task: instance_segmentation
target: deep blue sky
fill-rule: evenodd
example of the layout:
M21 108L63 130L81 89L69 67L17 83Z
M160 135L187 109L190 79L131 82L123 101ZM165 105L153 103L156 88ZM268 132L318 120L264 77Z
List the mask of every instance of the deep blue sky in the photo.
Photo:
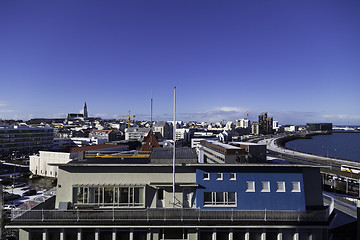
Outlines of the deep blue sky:
M186 121L191 120L206 121L233 120L247 116L245 111L251 111L250 119L255 120L260 112L267 112L281 123L303 124L307 122L332 122L336 124L360 124L360 0L319 0L227 1L173 0L115 1L99 0L24 1L2 0L0 6L0 118L28 119L35 117L64 117L67 112L78 112L86 100L90 116L113 118L130 110L140 119L149 120L151 91L154 98L154 119L171 120L173 109L173 87L177 85L177 119Z

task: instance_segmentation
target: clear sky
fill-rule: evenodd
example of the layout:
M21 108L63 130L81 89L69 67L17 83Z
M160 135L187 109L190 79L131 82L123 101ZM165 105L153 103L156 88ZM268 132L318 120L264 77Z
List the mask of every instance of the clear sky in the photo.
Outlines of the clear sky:
M259 112L267 112L282 124L304 124L308 122L332 122L336 124L360 124L360 0L243 0L226 1L196 0L133 0L129 1L113 0L30 0L2 0L0 6L0 119L26 119L38 117L64 117L69 112L79 112L86 100L88 107L89 115L105 118L118 118L129 111L137 115L136 120L149 120L151 92L154 100L153 113L155 120L171 120L173 109L173 87L177 86L177 120L230 121L245 117L247 111L251 112L250 119L255 121Z

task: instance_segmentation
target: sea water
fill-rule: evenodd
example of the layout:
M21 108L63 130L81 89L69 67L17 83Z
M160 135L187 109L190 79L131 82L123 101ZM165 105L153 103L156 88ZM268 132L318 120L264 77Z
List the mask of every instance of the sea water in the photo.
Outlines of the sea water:
M312 137L312 139L298 139L290 141L285 144L285 147L297 151L336 158L360 161L360 133L338 133L334 132L329 135L317 135Z

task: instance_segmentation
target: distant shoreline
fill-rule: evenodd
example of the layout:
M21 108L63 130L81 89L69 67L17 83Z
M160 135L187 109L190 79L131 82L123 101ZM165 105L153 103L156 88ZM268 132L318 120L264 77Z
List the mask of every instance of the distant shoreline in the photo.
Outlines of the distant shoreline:
M294 135L282 137L276 140L275 143L276 144L280 147L284 149L290 150L315 156L328 157L326 158L332 159L348 161L359 163L359 161L352 159L341 158L335 157L329 157L324 155L301 151L299 150L295 150L291 148L288 148L285 146L287 142L299 139L312 139L313 136L322 135L331 135L334 133L360 133L360 132L356 131L333 131L331 132L313 132L301 135Z

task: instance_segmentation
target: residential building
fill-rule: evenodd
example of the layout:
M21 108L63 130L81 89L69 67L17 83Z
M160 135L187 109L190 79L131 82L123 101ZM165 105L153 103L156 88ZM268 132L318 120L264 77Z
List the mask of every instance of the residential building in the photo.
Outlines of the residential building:
M278 121L273 121L273 127L272 127L275 132L278 132L280 128L279 123Z
M94 130L89 133L89 138L95 138L102 139L106 139L108 143L109 142L114 141L121 140L122 136L122 132L121 132L117 130L109 129L107 130Z
M294 132L298 131L298 129L299 127L295 125L285 125L284 127L284 131L287 132Z
M182 141L186 142L190 142L190 138L191 132L194 132L188 128L179 128L181 129L176 129L175 137L176 141L184 140Z
M245 158L246 153L245 149L231 145L222 143L218 141L210 140L202 140L204 141L200 141L200 147L202 147L204 156L204 162L209 163L236 163L243 162L246 160L240 160Z
M135 127L125 128L125 140L136 141L143 141L144 137L148 135L148 134L151 129L152 128L143 128Z
M152 127L155 134L158 133L159 133L161 138L166 139L173 139L173 130L172 125L171 125L167 122L155 122L157 123L153 124L153 127Z
M246 162L247 163L266 163L267 160L266 159L267 145L266 144L262 144L247 142L232 142L231 145L237 146L244 149L247 154L246 158L244 159Z
M266 134L267 118L267 112L262 112L264 113L260 113L258 117L259 131L260 134Z
M55 163L60 164L65 164L74 159L78 157L79 152L90 151L94 152L94 151L98 152L109 151L123 151L128 150L128 146L122 145L100 144L102 145L95 145L91 146L79 147L66 148L61 150L47 151L41 151L36 155L30 156L29 167L30 172L34 175L46 177L52 177L56 178L58 175L58 167L54 165L50 165Z
M246 118L240 118L242 119L237 119L236 122L236 127L247 128L251 127L250 126L250 120Z
M259 135L260 133L260 127L258 122L253 122L251 126L251 134L255 135Z
M0 155L9 155L13 153L26 154L31 154L41 150L51 149L53 146L53 140L54 136L53 133L53 129L49 127L30 127L26 125L6 125L2 124L0 127Z

